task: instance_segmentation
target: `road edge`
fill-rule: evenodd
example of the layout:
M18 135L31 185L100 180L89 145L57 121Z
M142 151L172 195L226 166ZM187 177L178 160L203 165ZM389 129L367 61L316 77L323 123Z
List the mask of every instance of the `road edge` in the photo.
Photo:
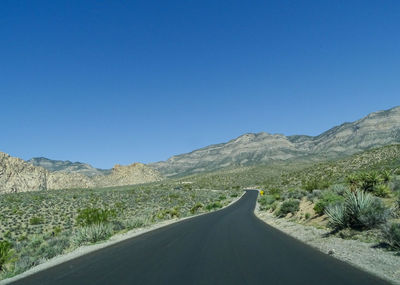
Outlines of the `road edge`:
M259 208L258 198L254 209L254 213L255 217L267 225L274 228L282 233L295 239L303 243L324 254L329 254L321 249L312 243L311 244L312 239L303 240L292 234L283 230L283 229L274 224L270 223L260 215L261 213ZM381 272L371 271L370 267L363 266L349 260L345 259L338 255L333 254L329 256L346 263L356 268L386 281L394 285L400 285L400 280L394 279L387 276ZM296 224L297 226L307 227L305 226L294 222L286 221L284 222Z

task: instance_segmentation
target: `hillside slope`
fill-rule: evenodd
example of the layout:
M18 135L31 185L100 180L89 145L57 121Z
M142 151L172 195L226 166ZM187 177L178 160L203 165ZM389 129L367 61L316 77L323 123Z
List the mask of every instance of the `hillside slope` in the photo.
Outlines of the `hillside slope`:
M329 158L335 158L353 154L368 149L400 142L400 107L396 107L389 110L372 113L357 121L337 126L315 137L302 135L286 136L279 134L270 134L263 132L255 134L250 132L228 142L205 147L186 154L174 156L165 161L148 164L166 176L185 175L216 170L231 166L244 166L270 163L276 161L281 161L297 159L318 160Z
M55 171L61 171L71 173L78 173L83 174L87 176L91 176L111 174L109 173L112 171L108 170L95 168L89 164L85 163L77 162L72 162L68 160L64 161L60 160L53 160L43 157L36 157L26 161L27 162L35 166L39 166L44 168L52 172Z

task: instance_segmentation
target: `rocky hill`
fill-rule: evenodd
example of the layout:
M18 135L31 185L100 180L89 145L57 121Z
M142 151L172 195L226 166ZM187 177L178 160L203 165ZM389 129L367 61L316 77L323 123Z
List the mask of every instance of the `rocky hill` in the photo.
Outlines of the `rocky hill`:
M155 170L150 168L143 164L138 163L127 166L116 166L110 171L108 175L87 176L77 172L59 171L50 171L40 166L35 166L21 159L13 157L0 151L0 193L14 193L18 192L57 189L82 188L104 187L137 184L161 180L162 176Z
M111 171L109 170L95 168L89 164L78 162L72 162L68 160L64 161L60 160L53 160L43 157L38 157L28 160L27 162L35 166L39 166L44 168L52 172L55 171L62 171L70 173L79 173L88 176L105 175L110 174Z
M396 107L389 110L372 113L357 121L337 126L315 137L302 135L286 136L281 134L251 133L243 135L228 142L205 147L186 154L174 156L165 161L150 164L150 166L167 176L183 175L216 170L231 166L265 164L275 161L281 161L293 159L319 160L325 158L334 158L348 155L371 148L400 142L400 107Z
M162 180L162 175L157 171L141 163L134 163L127 166L123 166L118 164L113 167L110 174L105 176L98 176L94 177L95 184L102 187L127 185L138 184Z

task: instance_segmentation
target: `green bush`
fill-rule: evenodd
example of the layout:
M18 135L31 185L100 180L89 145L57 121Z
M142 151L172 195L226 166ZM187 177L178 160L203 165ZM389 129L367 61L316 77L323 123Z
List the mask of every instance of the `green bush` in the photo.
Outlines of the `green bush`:
M13 255L13 253L12 246L10 242L3 240L5 241L0 241L0 271L4 270L3 269L4 264L5 264L12 259Z
M214 202L207 205L206 208L209 212L210 211L214 209L222 208L222 204L218 201L216 202Z
M331 184L331 183L329 180L325 179L313 178L309 178L311 179L303 180L302 183L302 188L307 191L310 192L316 189L324 189L328 188Z
M352 190L356 190L357 189L362 190L368 192L373 192L375 187L379 184L386 180L382 177L379 173L375 171L370 171L372 172L364 172L348 175L346 178L346 180Z
M107 223L96 223L88 226L81 227L77 229L76 230L72 238L72 242L77 246L78 246L89 243L93 243L104 240L108 239L113 234L112 225Z
M77 225L82 226L88 226L93 224L97 224L106 223L110 221L110 219L115 217L116 216L116 212L115 210L95 208L86 208L78 211L78 215L76 219L76 221Z
M391 224L386 226L383 231L385 236L386 240L391 247L395 249L400 250L400 223L393 223Z
M355 229L370 229L386 222L389 215L389 210L384 205L381 200L363 191L357 191L353 192L346 192L345 199L343 204L329 206L324 210L329 219L329 223L333 228L338 229L349 227Z
M44 221L42 217L35 216L33 217L29 220L30 225L38 225L43 223Z
M306 196L307 196L308 192L303 190L297 189L295 190L291 190L287 191L283 197L284 200L289 199L301 199Z
M391 191L388 185L384 184L380 184L375 186L373 192L376 196L381 197L388 197L390 195Z
M299 209L299 207L300 201L295 199L290 199L283 202L278 210L277 209L276 216L281 217L283 217L290 213L295 214Z
M260 210L266 210L270 209L270 206L277 200L275 196L273 195L262 195L264 196L260 196L259 200L258 200L260 204Z
M315 205L314 208L314 212L315 210L316 214L320 215L324 214L325 209L329 206L332 205L337 204L341 202L343 202L344 198L341 196L334 193L330 191L324 191L321 196L321 197Z
M198 210L204 207L205 206L201 203L196 203L190 210L190 212L191 214L195 214Z

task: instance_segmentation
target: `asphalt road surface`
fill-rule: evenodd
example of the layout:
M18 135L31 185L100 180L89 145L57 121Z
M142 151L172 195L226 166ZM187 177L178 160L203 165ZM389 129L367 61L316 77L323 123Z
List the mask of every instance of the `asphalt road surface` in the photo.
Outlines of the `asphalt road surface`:
M53 284L57 285L70 284L99 285L136 284L140 285L155 284L177 285L182 284L241 284L287 284L296 285L305 284L310 285L349 284L368 285L389 284L384 281L318 251L270 227L255 217L253 213L258 191L249 191L237 202L223 210L179 222L147 233L75 259L22 279L12 284Z

